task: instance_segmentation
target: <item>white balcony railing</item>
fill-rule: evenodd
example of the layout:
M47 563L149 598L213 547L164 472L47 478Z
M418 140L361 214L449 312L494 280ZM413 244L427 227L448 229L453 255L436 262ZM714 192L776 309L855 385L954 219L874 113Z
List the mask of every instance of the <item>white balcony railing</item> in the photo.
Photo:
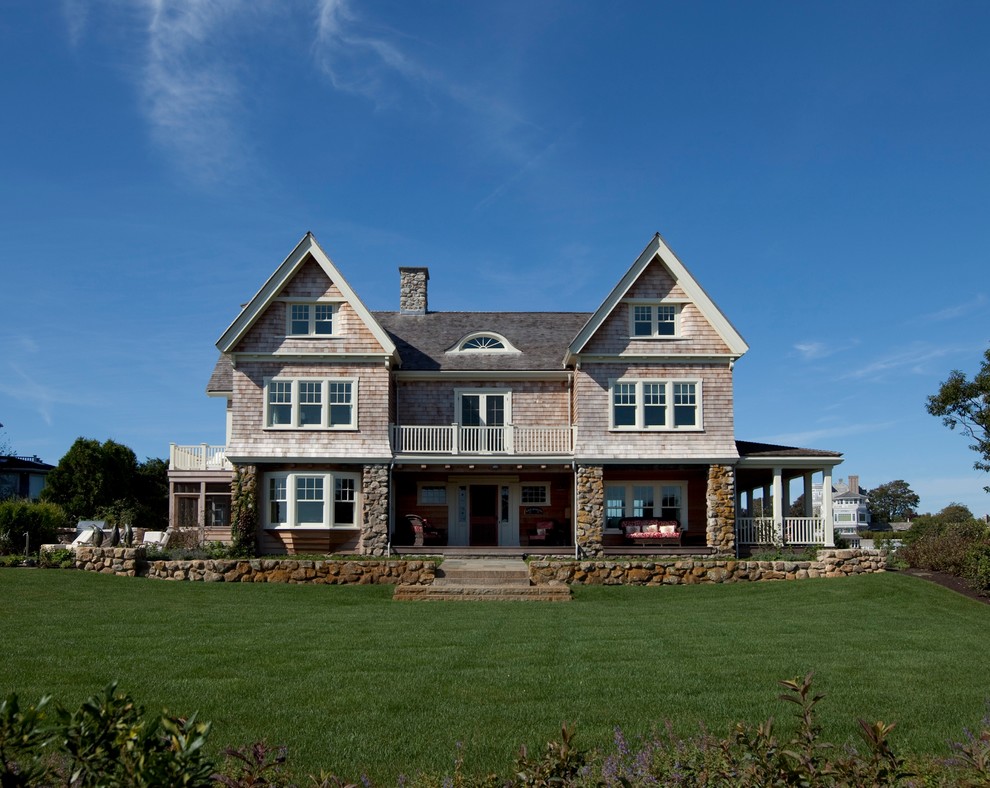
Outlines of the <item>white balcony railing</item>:
M198 470L209 471L232 470L233 466L226 458L226 447L206 444L184 445L170 444L169 470Z
M821 518L809 517L788 517L778 524L772 517L744 518L736 519L736 536L738 544L753 545L764 545L779 544L802 545L825 544L824 523Z
M534 427L509 425L496 427L476 427L453 424L423 426L393 425L391 429L393 453L398 454L502 455L567 455L573 453L573 428L568 426L550 427L538 426Z

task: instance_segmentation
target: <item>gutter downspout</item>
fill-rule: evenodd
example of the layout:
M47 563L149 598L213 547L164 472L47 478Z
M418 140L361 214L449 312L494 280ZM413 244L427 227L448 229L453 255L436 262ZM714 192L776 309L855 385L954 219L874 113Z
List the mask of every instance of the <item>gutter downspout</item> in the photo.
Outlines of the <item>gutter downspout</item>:
M572 482L573 486L572 523L572 531L574 542L574 556L575 560L580 560L580 549L577 536L578 510L578 490L577 467L576 461L572 459Z

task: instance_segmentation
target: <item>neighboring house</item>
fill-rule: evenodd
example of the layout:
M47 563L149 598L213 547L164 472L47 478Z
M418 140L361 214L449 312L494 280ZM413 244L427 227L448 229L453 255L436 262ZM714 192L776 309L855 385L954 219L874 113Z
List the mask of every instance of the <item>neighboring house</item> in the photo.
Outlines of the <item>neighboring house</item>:
M868 506L868 495L860 488L858 475L849 475L847 483L839 480L832 487L832 504L834 527L834 533L841 536L851 543L859 541L858 530L869 530L871 518ZM820 512L823 485L817 483L814 487L814 506Z
M15 499L38 500L42 489L44 488L47 475L55 466L43 462L36 456L0 456L0 500Z
M832 544L831 496L826 494L821 517L814 517L810 508L812 477L817 473L831 492L831 469L842 460L838 453L735 441L732 371L749 346L657 234L594 313L554 312L499 313L430 311L427 268L400 268L399 311L370 312L311 234L307 234L239 313L217 342L221 355L208 386L208 394L227 399L227 446L171 446L172 524L220 525L215 505L228 502L231 476L256 484L260 552L354 551L379 555L411 540L406 515L426 517L443 547L520 548L537 543L588 556L630 551L621 520L637 518L678 521L684 545L694 550L727 553L756 541ZM785 519L792 480L801 480L808 506L805 517ZM758 491L770 516L742 518Z

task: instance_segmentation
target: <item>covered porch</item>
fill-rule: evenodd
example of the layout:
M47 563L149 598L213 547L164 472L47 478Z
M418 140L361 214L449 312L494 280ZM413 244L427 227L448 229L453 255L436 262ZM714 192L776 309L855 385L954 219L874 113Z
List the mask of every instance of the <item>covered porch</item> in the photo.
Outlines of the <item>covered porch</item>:
M746 551L756 547L781 547L834 546L832 475L834 467L842 462L841 454L835 452L738 441L740 460L736 467L736 544L738 550ZM800 511L795 511L796 502L801 502Z

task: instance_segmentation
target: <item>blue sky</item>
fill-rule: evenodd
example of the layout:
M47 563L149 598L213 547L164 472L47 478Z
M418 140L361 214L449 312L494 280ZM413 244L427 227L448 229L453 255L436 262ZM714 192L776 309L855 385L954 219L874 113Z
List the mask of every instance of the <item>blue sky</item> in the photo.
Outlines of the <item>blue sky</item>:
M152 0L12 0L0 10L0 256L0 421L14 449L56 463L77 436L117 439L147 457L167 455L168 443L224 442L223 406L204 394L220 333L307 230L312 231L370 309L397 309L399 265L429 265L432 309L593 311L658 230L747 340L752 350L736 365L736 437L842 451L837 477L855 473L867 487L903 477L922 496L922 512L959 500L981 515L990 505L966 439L926 413L925 399L954 368L973 374L990 339L990 216L990 3L483 2Z

